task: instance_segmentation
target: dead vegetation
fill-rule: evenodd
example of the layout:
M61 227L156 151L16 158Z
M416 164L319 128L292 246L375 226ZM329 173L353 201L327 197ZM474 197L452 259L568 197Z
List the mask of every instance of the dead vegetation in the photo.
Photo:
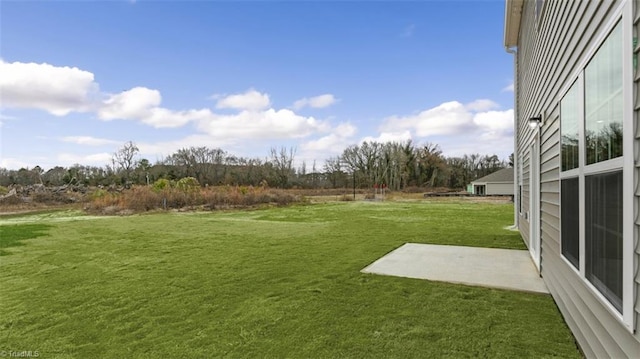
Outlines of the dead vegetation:
M187 177L178 181L160 180L149 186L135 186L128 188L114 186L106 187L89 187L81 185L70 185L51 187L41 185L0 187L0 214L61 208L79 208L93 214L122 215L162 210L213 210L239 208L249 208L267 205L274 205L278 206L305 202L358 201L365 200L406 201L427 201L431 202L452 201L486 202L501 203L510 201L509 197L470 197L466 198L456 197L451 198L443 197L425 198L425 193L439 192L444 193L451 190L445 188L429 189L414 187L409 188L405 191L385 191L384 195L371 189L355 189L350 188L330 189L276 189L265 186L209 186L201 187L195 178Z

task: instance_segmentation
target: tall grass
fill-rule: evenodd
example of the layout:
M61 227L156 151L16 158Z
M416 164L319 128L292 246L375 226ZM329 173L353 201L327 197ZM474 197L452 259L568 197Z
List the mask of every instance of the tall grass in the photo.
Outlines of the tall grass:
M151 186L135 186L130 189L119 192L110 192L99 190L94 193L91 201L87 208L90 212L107 213L122 211L142 212L161 209L175 209L200 207L206 209L242 208L266 204L285 205L304 201L304 196L296 195L283 190L248 186L219 186L215 187L181 186L176 185L159 188Z

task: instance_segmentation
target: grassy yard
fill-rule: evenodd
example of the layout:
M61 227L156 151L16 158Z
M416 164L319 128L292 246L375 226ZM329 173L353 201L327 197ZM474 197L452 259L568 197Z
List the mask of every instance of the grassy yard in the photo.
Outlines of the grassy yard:
M508 248L524 248L518 233L502 229L512 221L512 205L453 202L351 202L298 206L249 211L201 213L166 213L125 217L75 218L67 214L0 217L0 352L37 350L41 358L69 358L294 357L298 358L447 357L580 357L570 334L550 296L359 273L362 268L405 242L415 242Z

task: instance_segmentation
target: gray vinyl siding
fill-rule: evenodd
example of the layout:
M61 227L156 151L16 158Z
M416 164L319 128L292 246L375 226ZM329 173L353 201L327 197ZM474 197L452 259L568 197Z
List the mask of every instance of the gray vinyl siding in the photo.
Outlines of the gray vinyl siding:
M607 310L580 276L562 257L560 251L560 131L560 108L559 103L562 91L576 79L579 63L585 59L588 48L598 45L595 38L601 34L603 24L613 18L612 9L618 5L615 1L554 1L546 0L541 21L535 20L535 1L525 1L522 13L518 45L516 72L516 111L517 125L515 130L517 158L522 162L522 214L517 223L526 244L529 237L529 177L530 167L529 150L536 134L528 127L527 119L544 113L544 124L540 132L540 182L541 274L552 295L585 355L589 357L640 357L640 333L632 334ZM637 236L640 229L640 179L640 130L637 125L633 132L636 136L635 153L636 172L634 180L636 200L634 204L636 216L635 245L635 283L640 283L638 268L640 253ZM640 100L637 95L640 90L640 74L636 72L635 81L635 110L640 112ZM636 322L640 321L640 305L637 298L639 285L635 285ZM636 31L634 37L640 34L640 15L635 15ZM640 45L635 52L640 53Z
M513 183L509 182L510 183L487 183L486 188L486 195L513 195Z

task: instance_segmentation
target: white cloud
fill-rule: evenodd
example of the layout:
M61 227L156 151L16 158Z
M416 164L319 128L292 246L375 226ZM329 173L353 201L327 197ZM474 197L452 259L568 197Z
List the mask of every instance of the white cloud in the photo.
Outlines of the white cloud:
M5 158L3 155L3 158L0 158L0 168L12 169L29 168L30 168L29 164L20 159L12 158Z
M469 131L450 136L439 138L437 142L441 145L444 154L450 156L460 156L464 154L480 153L481 154L496 154L503 159L507 158L509 154L513 152L513 119L514 113L512 109L502 111L486 111L473 114L473 121L474 127Z
M459 102L455 101L451 101L421 112L417 114L403 117L394 116L386 119L381 127L381 132L396 133L406 130L413 130L418 137L423 137L454 134L463 131L473 125L472 118L472 114Z
M491 111L479 113L474 116L473 121L479 128L485 131L506 132L513 133L513 128L514 124L513 121L514 117L513 109L503 111Z
M465 149L470 153L498 154L502 158L506 158L509 154L513 152L513 129L514 111L511 109L504 111L492 111L476 114L474 117L474 122L478 127L478 131L476 137L467 142L475 145ZM462 149L466 147L464 141L457 145Z
M308 141L302 145L302 150L306 152L317 152L319 153L324 152L337 153L342 151L349 144L350 140L357 131L357 128L349 123L343 123L333 128L330 134L315 140Z
M101 166L111 162L112 157L113 153L99 153L83 155L68 153L59 153L57 157L56 165L65 166L71 166L75 164Z
M140 156L148 159L152 161L160 158L171 154L182 148L207 146L208 147L219 147L228 150L225 146L232 144L231 139L218 139L206 134L197 134L174 140L151 143L147 142L141 142L136 144L140 151ZM155 157L160 156L159 158Z
M349 123L342 123L335 127L335 128L333 132L339 136L344 138L348 138L353 136L357 132L357 128L351 124Z
M409 139L416 141L428 141L436 143L443 149L443 153L448 156L454 156L472 153L494 153L505 157L513 151L513 118L514 114L512 109L500 111L498 104L490 100L482 99L464 105L456 101L447 102L412 115L404 116L393 116L386 119L380 129L379 135L366 137L362 140L382 142L389 141L401 141Z
M513 121L513 110L500 111L492 110L500 106L491 100L482 99L474 101L466 105L456 101L447 102L414 115L406 116L394 116L386 119L379 131L390 137L392 133L398 135L408 130L413 132L418 137L426 137L464 134L469 133L502 132L512 133Z
M204 118L211 115L210 110L197 110L175 111L159 107L162 99L159 91L142 87L135 87L129 90L116 94L105 95L100 93L98 84L94 80L94 75L90 72L73 67L59 67L48 64L24 63L17 62L9 63L0 60L0 90L2 94L0 106L10 108L33 108L43 110L57 116L64 116L74 111L79 112L95 111L99 118L103 120L123 119L128 120L137 120L156 128L167 127L180 127L193 120ZM98 101L100 96L106 96L106 100Z
M321 153L319 152L337 153L342 151L346 147L347 143L346 139L334 133L328 135L315 140L312 140L302 144L302 150L306 152L314 152Z
M330 106L338 101L333 94L325 94L309 98L303 98L299 100L295 101L292 107L295 109L300 109L304 107L320 108L324 108Z
M159 91L150 89L143 87L136 87L129 90L109 96L109 98L103 102L103 106L98 111L98 117L104 120L123 119L136 119L148 116L152 108L159 106L161 102L161 96Z
M496 154L502 159L507 159L509 154L513 152L513 137L505 135L498 136L495 134L490 135L486 134L481 136L471 135L464 135L453 138L446 138L437 142L445 156L460 156L477 153L482 154Z
M121 143L120 141L98 138L90 136L67 136L60 139L64 142L73 143L81 145L93 146L97 146L112 145Z
M326 159L332 156L340 155L344 149L355 142L353 137L357 132L357 128L353 125L349 123L341 123L330 130L330 133L324 136L301 144L301 150L299 156L296 157L298 161L305 161L309 164L316 160L317 168L322 168Z
M264 111L242 111L236 114L226 115L213 114L208 118L199 121L198 128L202 131L207 133L215 138L255 139L253 140L268 139L302 138L317 132L324 132L329 130L328 126L325 122L319 121L311 117L306 117L295 114L293 111L286 109L277 110L273 109L269 109Z
M190 122L195 122L199 130L214 138L261 139L276 138L281 139L302 138L318 132L326 132L330 129L327 124L312 117L301 116L288 109L277 110L270 107L269 95L250 89L244 93L220 97L215 107L223 109L236 109L241 111L235 114L215 114L209 109L190 109L178 111L161 107L162 97L158 90L139 86L119 93L111 94L100 93L92 73L75 68L54 66L47 64L6 63L0 60L0 89L3 93L1 107L21 107L42 109L59 116L66 115L72 111L94 111L99 119L107 121L112 120L135 120L156 128L174 128L183 126ZM326 94L305 100L305 106L318 107L326 107L337 101L333 95ZM68 141L81 141L77 138Z
M98 93L98 85L94 81L94 75L90 72L73 67L59 67L44 63L26 63L16 62L10 63L0 60L0 90L2 94L0 106L18 108L35 108L43 110L57 116L63 116L73 111L87 111L93 96Z
M248 110L262 110L268 108L271 103L268 95L259 92L253 89L251 89L241 94L235 94L220 98L217 102L216 107L220 109L231 108L229 109ZM219 96L214 96L212 97L216 98Z
M514 92L514 83L512 82L501 90L503 91L501 92Z
M470 111L478 112L491 110L496 109L500 107L498 104L493 101L486 99L480 99L472 102L466 105L465 108Z
M111 95L105 100L97 112L100 119L105 120L123 119L124 120L138 120L146 124L156 128L173 128L182 126L191 121L209 118L212 114L209 109L178 111L173 111L159 106L162 100L161 95L159 91L150 89L143 87L136 87L118 94Z
M209 109L178 111L174 111L164 108L153 108L148 116L141 118L142 122L156 128L173 128L182 126L191 121L207 119L213 115Z
M401 142L406 141L412 139L411 131L407 130L402 132L386 132L380 133L380 135L376 137L368 136L362 139L360 142L376 142L380 143L393 142Z
M0 110L14 108L27 108L43 110L58 116L65 116L72 112L89 112L95 115L94 119L106 121L120 120L135 121L157 128L174 128L193 123L196 132L184 138L156 143L138 143L140 154L152 160L173 153L179 148L195 146L235 147L239 149L254 146L262 140L277 140L295 145L298 140L313 136L319 138L301 145L310 151L317 150L320 159L326 157L324 151L341 151L349 144L356 131L356 127L346 122L333 128L328 120L318 120L313 117L299 115L293 109L272 109L269 94L250 89L243 93L217 97L216 108L238 110L215 113L210 108L174 110L162 106L162 96L159 90L139 86L117 93L106 93L100 91L92 73L73 67L58 67L48 64L6 63L0 59L0 90L2 94ZM74 153L59 153L52 149L46 158L31 158L30 161L46 165L72 165L76 163L102 166L110 161L112 154L122 142L103 138L93 132L83 136L67 136L63 133L52 137L62 142L78 145L78 151ZM318 108L330 106L338 101L331 93L298 100L298 106ZM17 160L21 156L4 156L1 163L14 168L27 164ZM86 153L87 146L113 146L113 150L103 153ZM14 118L0 114L0 123ZM135 132L129 135L135 142Z

